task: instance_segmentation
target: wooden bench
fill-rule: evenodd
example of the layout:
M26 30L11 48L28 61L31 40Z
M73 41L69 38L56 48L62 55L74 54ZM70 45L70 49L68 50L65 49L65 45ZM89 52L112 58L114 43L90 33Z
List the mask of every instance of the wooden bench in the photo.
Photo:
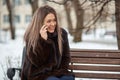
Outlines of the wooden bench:
M83 49L85 50L79 49L72 49L70 50L71 56L71 62L69 68L69 70L74 72L75 73L75 77L78 78L89 78L104 79L120 79L120 50L93 50ZM11 74L12 70L15 72L15 70L19 70L20 72L20 69L18 68L12 68L8 69L7 73L10 74ZM9 75L8 75L10 80L14 79L13 78L13 74L11 79Z
M105 79L120 79L120 50L85 50L75 49L71 49L70 54L71 52L71 63L69 67L70 70L74 72L76 77L79 78L90 78Z

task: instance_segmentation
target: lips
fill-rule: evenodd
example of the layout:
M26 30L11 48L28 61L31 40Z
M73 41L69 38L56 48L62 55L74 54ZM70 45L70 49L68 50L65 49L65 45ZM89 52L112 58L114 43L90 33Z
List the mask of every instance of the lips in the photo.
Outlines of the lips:
M54 30L56 28L54 27L48 27L49 30Z

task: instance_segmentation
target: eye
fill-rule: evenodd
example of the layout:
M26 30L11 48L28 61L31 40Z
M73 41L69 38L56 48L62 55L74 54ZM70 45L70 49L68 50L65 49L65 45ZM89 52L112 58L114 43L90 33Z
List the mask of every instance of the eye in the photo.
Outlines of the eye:
M50 23L51 21L52 20L48 20L47 23Z

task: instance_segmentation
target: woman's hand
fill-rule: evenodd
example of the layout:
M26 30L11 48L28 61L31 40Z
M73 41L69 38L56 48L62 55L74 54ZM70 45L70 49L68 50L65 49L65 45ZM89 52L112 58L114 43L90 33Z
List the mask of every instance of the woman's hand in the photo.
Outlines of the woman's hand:
M49 28L45 25L43 25L40 30L40 34L43 39L47 40L48 37L47 32L47 28Z

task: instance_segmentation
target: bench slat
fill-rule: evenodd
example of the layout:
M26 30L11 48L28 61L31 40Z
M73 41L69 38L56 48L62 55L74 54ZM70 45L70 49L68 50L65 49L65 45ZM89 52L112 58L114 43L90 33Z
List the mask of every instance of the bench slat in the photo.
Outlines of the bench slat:
M99 66L85 65L69 65L69 69L72 70L83 70L96 71L109 71L120 72L120 66Z
M84 53L82 52L95 53L120 53L120 50L104 50L100 49L102 50L98 49L76 49L72 48L71 47L70 52L79 52Z
M84 49L72 49L70 50L71 56L82 57L99 57L97 58L101 57L106 58L104 57L108 58L106 57L111 58L120 58L120 50L98 50Z
M108 74L96 73L84 73L80 72L82 73L75 73L75 76L79 78L79 77L82 78L93 78L106 79L120 79L120 74Z
M120 59L114 59L110 60L112 59L108 59L102 58L104 59L100 58L72 58L71 61L73 63L79 63L92 64L109 64L120 65Z
M87 58L91 57L92 59L92 57L97 58L113 58L120 59L120 52L114 53L116 52L109 52L111 53L107 52L91 52L85 51L87 52L83 51L85 52L71 52L71 56L74 57L89 57Z

